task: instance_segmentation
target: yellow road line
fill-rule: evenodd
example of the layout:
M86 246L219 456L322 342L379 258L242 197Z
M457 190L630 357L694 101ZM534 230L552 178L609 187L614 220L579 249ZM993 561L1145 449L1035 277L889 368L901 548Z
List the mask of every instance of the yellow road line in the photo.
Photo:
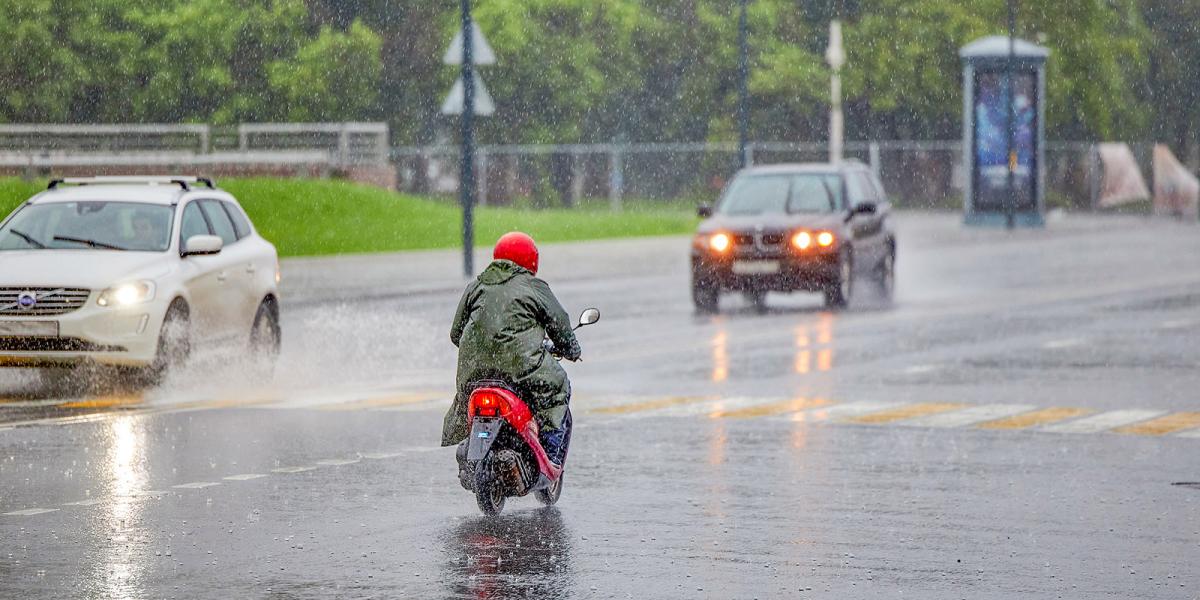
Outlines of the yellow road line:
M739 409L724 411L716 411L709 414L709 418L751 418L784 414L825 406L831 404L829 400L818 398L794 398L786 401L755 406Z
M362 399L348 402L320 405L314 408L324 411L352 411L415 404L436 399L445 396L441 394L423 393L419 394L410 394Z
M945 412L962 408L969 405L958 403L918 403L897 408L846 419L847 422L875 424L880 423L889 423L919 416Z
M1147 421L1118 428L1113 431L1119 433L1141 435L1162 435L1196 427L1200 427L1200 412L1182 412L1168 415Z
M1069 407L1052 407L987 422L976 425L977 428L986 429L1006 430L1021 429L1055 422L1079 416L1091 412L1085 409Z
M111 395L107 396L102 396L64 403L58 406L61 408L76 409L81 408L108 408L137 405L141 404L145 401L142 395Z
M661 398L639 402L595 408L587 412L595 414L625 414L659 409L674 406L716 400L712 397L689 397L673 397Z

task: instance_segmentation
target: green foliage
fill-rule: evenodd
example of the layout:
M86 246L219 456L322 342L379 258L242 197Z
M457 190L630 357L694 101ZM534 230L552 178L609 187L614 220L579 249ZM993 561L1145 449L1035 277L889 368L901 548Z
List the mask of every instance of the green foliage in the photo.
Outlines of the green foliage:
M374 105L378 91L378 82L382 68L378 59L382 43L379 36L356 20L345 34L326 27L322 28L319 36L300 49L293 59L273 61L267 68L270 87L284 102L283 119L294 121L334 121L346 114L364 114Z

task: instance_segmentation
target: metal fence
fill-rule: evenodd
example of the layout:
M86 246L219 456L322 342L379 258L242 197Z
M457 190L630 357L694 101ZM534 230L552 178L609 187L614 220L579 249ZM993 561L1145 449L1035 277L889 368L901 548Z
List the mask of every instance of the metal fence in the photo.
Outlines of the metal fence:
M73 166L81 164L116 165L139 162L199 165L249 163L283 164L290 163L306 164L321 163L334 167L387 164L389 156L389 129L386 123L252 123L224 126L200 124L153 124L75 125L41 124L0 125L0 166Z
M478 197L482 204L530 203L536 206L569 206L588 201L607 201L617 209L630 198L645 202L677 200L711 201L740 166L735 143L680 143L666 144L497 145L480 147L477 160ZM953 208L961 206L965 176L961 141L858 141L845 144L845 157L867 163L880 176L895 205L910 208ZM1096 191L1094 145L1088 142L1048 142L1045 167L1048 204L1053 207L1080 209L1092 207ZM458 188L458 148L453 146L393 147L391 156L396 167L398 186L402 191L453 194ZM755 142L748 145L747 154L751 164L829 160L826 143ZM1150 144L1131 144L1148 179L1150 172Z

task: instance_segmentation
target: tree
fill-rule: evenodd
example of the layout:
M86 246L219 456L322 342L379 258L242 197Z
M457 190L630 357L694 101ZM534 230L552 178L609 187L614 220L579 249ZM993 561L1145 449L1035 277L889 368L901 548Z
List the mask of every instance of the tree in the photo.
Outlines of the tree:
M375 105L382 66L379 57L382 43L380 37L360 22L355 21L346 32L337 32L328 27L323 27L317 38L300 48L293 58L275 60L267 66L268 78L272 91L283 103L279 110L280 119L295 121L338 121L348 114L366 115Z

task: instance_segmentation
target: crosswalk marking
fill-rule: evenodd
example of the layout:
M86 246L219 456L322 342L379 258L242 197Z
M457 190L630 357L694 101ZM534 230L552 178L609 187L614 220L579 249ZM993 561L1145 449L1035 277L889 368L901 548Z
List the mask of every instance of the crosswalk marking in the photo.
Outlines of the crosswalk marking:
M958 403L920 403L911 404L888 410L863 415L846 419L849 422L869 424L889 423L925 415L960 409L968 405Z
M1044 427L1042 431L1061 433L1096 433L1147 420L1163 415L1166 411L1144 410L1134 410L1119 410L1102 413L1076 420L1058 423Z
M1086 414L1090 411L1081 408L1065 407L1053 407L1015 415L1010 417L979 423L976 427L982 429L1009 430L1022 429L1061 421Z
M797 398L780 402L763 404L742 408L716 411L709 414L709 418L751 418L784 414L806 410L832 404L829 400L818 398Z
M676 396L670 397L653 399L639 402L594 408L587 412L598 414L624 414L654 410L692 403L707 402L717 399L710 396Z
M1118 428L1114 431L1121 433L1141 435L1162 435L1184 430L1200 427L1200 412L1180 412L1143 422Z
M959 410L932 414L907 420L902 423L909 426L947 428L968 426L1028 412L1037 408L1032 405L1010 404L991 404L970 407Z

